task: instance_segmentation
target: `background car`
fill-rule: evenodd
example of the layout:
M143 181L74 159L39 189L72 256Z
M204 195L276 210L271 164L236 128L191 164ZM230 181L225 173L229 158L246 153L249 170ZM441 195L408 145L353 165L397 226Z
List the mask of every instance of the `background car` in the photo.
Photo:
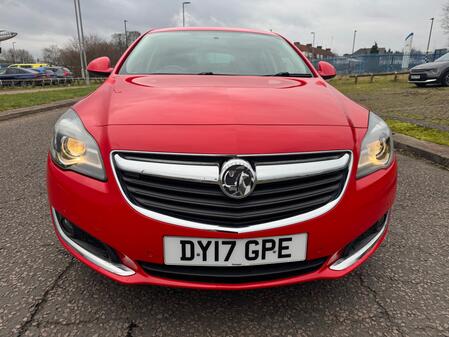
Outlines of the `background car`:
M422 87L429 83L438 83L444 86L449 86L449 53L445 54L433 62L422 64L415 67L410 70L409 78L409 82L416 84L418 87Z
M58 82L57 76L56 76L55 72L50 69L46 67L40 67L38 68L34 68L31 70L38 71L41 75L42 73L43 83L44 85L57 84Z
M31 63L27 64L12 64L8 66L11 68L27 68L31 69L45 67L49 66L49 64L43 63Z
M0 86L17 85L21 85L42 84L43 74L37 71L31 69L19 68L4 68L0 70Z
M50 66L52 67L47 67L47 68L55 73L58 83L71 83L73 80L73 73L68 68L60 66Z

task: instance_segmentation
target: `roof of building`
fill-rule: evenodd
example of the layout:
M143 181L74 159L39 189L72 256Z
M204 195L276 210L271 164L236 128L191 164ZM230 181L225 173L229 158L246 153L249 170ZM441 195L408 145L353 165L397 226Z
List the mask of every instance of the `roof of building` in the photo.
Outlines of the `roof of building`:
M330 50L332 49L329 48L323 48L322 46L312 47L312 44L302 44L299 42L294 42L295 46L303 52L308 53L315 55L319 55L331 57L336 55Z
M369 48L361 48L354 52L354 55L361 55L370 54L371 48L371 47ZM386 48L380 47L378 49L378 54L385 54L387 52Z

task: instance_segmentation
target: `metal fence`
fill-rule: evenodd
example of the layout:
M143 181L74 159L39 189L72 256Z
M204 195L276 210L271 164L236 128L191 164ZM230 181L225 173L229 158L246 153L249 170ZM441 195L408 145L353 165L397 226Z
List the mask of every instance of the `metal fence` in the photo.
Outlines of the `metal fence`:
M76 77L76 78L37 79L24 79L4 80L0 80L0 89L23 88L27 88L32 87L37 88L41 87L74 86L81 86L86 84L85 79ZM99 77L90 78L90 84L98 84L103 82L107 78Z
M410 54L409 63L408 67L404 69L402 66L403 64L404 54L379 54L357 55L325 58L318 60L312 60L312 63L316 66L319 61L326 61L334 65L338 74L357 74L378 73L401 72L406 71L415 66L424 63L433 61L443 55L445 51L440 51L429 55L421 54Z

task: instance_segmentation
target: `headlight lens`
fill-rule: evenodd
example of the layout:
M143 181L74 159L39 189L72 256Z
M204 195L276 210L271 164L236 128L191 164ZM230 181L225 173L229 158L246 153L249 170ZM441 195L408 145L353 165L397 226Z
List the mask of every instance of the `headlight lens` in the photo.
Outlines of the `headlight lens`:
M389 166L393 157L393 143L391 131L386 123L379 117L375 114L371 112L370 114L368 130L363 140L361 148L360 156L357 173L357 178L361 178L378 170Z
M63 169L72 170L85 175L104 181L106 177L99 149L97 144L93 137L87 132L78 116L73 110L69 109L66 113L63 114L55 124L54 133L50 149L51 156L54 162Z

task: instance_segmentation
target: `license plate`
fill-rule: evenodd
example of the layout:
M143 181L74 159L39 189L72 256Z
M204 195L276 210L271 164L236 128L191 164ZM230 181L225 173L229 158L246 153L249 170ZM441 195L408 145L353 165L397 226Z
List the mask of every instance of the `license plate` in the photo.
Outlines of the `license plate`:
M411 75L410 78L413 79L419 79L422 77L419 75Z
M210 266L242 266L280 263L302 261L306 259L307 239L307 233L295 235L244 239L217 239L182 237L164 237L164 264L171 265Z

